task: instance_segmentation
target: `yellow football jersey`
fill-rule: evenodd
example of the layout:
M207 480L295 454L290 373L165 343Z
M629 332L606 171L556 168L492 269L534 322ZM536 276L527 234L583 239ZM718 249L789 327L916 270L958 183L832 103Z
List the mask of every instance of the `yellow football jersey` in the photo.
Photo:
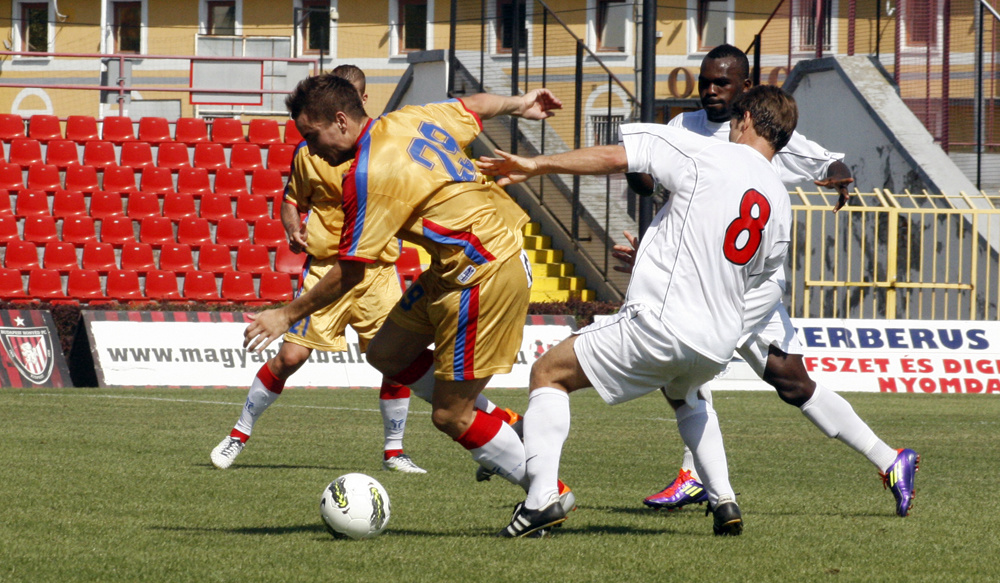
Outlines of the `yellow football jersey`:
M306 241L308 254L319 259L326 259L337 256L343 223L344 214L342 209L343 199L341 186L344 173L348 170L350 163L334 167L318 157L310 155L303 141L294 154L290 176L285 192L285 200L297 206L300 210L308 212ZM400 255L400 246L398 240L391 239L377 258L386 263L394 263Z
M481 132L481 120L458 99L424 106L409 106L370 121L359 138L356 155L343 180L344 220L339 250L341 257L373 262L393 235L424 247L433 258L429 270L440 278L444 284L462 288L478 283L495 271L500 263L520 252L522 245L521 228L529 218L502 190L483 176L462 150Z

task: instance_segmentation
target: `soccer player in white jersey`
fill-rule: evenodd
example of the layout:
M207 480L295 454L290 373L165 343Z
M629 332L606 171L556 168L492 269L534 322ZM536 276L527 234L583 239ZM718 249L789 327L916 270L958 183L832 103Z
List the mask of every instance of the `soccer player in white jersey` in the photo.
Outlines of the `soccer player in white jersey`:
M920 457L911 449L892 449L875 434L840 395L816 383L809 376L803 363L802 349L781 299L785 288L784 269L779 269L765 284L747 293L744 332L736 351L763 380L774 387L783 401L795 406L827 436L837 438L863 455L879 469L884 483L894 494L897 515L906 516L912 503L914 477ZM703 109L674 117L667 125L721 140L727 140L731 101L750 88L748 59L741 50L730 45L721 45L708 53L702 63L699 79L699 90ZM812 179L817 185L836 188L840 196L834 213L848 201L847 185L853 181L840 153L831 153L795 131L787 144L771 160L783 182L791 184ZM688 504L704 502L707 498L690 450L685 448L684 458L676 479L663 490L646 498L643 503L654 508L676 509ZM627 175L630 185L641 194L652 194L649 176ZM630 248L616 247L616 256L629 262ZM711 392L702 386L701 392L711 408Z
M501 158L482 158L479 165L502 185L546 173L581 174L648 172L673 194L653 220L636 253L635 268L621 311L614 318L586 327L548 351L531 368L529 403L523 421L526 473L530 483L526 500L516 507L509 525L497 535L505 537L533 536L567 519L558 500L557 479L562 448L570 427L569 393L592 385L609 405L628 401L664 386L668 396L682 402L676 415L682 438L693 450L713 508L715 534L736 536L742 532L742 518L729 480L724 448L706 442L705 435L719 435L718 418L698 396L697 388L726 367L743 331L744 295L783 266L790 235L790 198L769 161L790 137L797 120L795 101L777 87L757 87L735 102L730 144L655 124L628 124L621 127L621 143L526 159L499 152Z

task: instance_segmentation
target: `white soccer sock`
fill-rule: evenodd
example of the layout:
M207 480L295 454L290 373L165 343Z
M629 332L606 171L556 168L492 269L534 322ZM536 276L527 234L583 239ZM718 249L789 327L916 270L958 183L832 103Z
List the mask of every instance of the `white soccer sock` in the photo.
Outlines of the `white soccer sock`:
M863 455L881 471L886 471L896 459L897 452L880 439L856 413L848 402L835 392L817 384L813 396L801 408L802 413L829 437L838 439Z
M384 379L380 391L379 405L384 427L384 451L403 451L403 438L408 412L410 397L410 388Z
M686 445L691 448L694 455L694 461L708 494L710 503L714 505L722 495L736 496L729 481L728 466L718 416L710 404L703 400L699 400L694 408L686 404L677 410L678 429Z
M694 456L690 449L685 444L681 467L680 470L687 470L690 474L692 478L700 482L700 477L695 467Z
M466 432L455 440L469 451L476 462L511 482L526 489L524 446L514 430L509 425L486 413L477 410L475 420Z
M539 509L547 505L553 497L558 497L559 493L558 482L561 451L570 429L570 410L568 393L559 389L547 387L531 390L528 406L525 412L523 427L527 477L530 485L524 507L531 509Z
M285 381L274 376L265 362L254 378L251 385L240 417L235 425L234 430L246 435L251 435L254 425L260 416L281 395Z

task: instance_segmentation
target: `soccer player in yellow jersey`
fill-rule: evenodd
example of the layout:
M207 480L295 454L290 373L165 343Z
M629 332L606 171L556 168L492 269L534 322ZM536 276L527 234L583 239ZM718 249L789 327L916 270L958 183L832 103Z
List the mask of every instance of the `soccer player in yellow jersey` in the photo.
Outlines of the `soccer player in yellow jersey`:
M530 291L530 269L523 257L521 229L528 217L500 188L481 175L462 150L480 133L482 120L505 114L540 121L562 105L547 89L537 89L521 96L476 95L425 106L410 106L372 120L350 84L330 74L303 79L285 102L311 152L333 165L352 161L343 181L344 219L337 263L312 289L285 306L260 312L246 330L244 346L259 351L283 334L296 321L347 294L364 279L367 264L375 262L393 235L426 248L433 262L396 305L368 348L368 361L390 379L410 386L417 394L432 386L432 420L435 426L465 447L477 462L525 488L523 445L512 427L474 407L477 398L493 374L509 372L519 350Z
M362 353L401 295L400 284L394 263L400 255L399 242L393 237L374 262L367 264L363 282L339 300L296 322L285 336L278 353L261 367L254 379L241 415L231 432L211 453L212 464L221 469L228 468L243 449L259 417L281 394L285 381L307 361L314 350L341 352L348 350L344 332L348 323L357 332ZM296 150L281 212L281 218L289 239L290 249L309 254L300 284L299 294L309 291L338 260L338 248L343 217L341 187L342 178L349 165L332 166L317 156L310 155L304 143ZM410 397L410 388L385 378L381 386L379 403L384 425L384 469L409 473L425 473L403 450L402 443ZM352 65L340 65L332 73L351 82L364 104L366 100L364 72ZM303 222L299 214L309 212L307 220Z

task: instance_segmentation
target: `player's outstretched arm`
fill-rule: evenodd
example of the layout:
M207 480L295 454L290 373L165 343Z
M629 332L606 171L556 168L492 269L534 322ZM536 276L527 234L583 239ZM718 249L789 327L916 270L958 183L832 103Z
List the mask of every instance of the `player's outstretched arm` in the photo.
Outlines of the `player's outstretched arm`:
M623 173L629 167L624 146L597 146L551 155L526 158L510 154L501 150L495 150L498 158L483 156L476 162L484 174L498 177L496 183L501 186L522 182L533 176L547 174L597 175Z
M815 184L822 187L833 188L839 193L838 201L833 210L835 213L845 206L850 196L847 186L854 182L849 169L844 163L838 160L831 163L828 170L826 179L813 181Z
M504 96L487 93L481 93L462 98L465 107L478 115L481 119L485 120L501 115L510 115L533 120L542 120L554 115L554 110L561 109L563 103L546 88L538 88L523 95L511 96Z
M337 262L310 290L283 307L264 311L251 317L253 321L245 328L243 345L247 350L259 352L265 349L269 344L283 335L293 323L323 307L336 301L363 280L365 272L365 264L358 261L341 261Z

